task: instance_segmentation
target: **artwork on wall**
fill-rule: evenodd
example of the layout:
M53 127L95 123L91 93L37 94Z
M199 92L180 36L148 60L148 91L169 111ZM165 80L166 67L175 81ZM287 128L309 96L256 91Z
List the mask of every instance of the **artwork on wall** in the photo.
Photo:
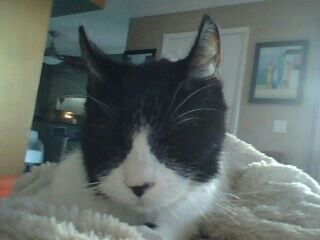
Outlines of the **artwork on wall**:
M302 98L303 85L305 80L306 58L308 45L308 41L301 41L270 42L262 43L258 43L256 46L256 50L254 64L250 94L249 102L256 103L275 103L284 104L297 103L301 102Z
M135 50L125 51L124 54L124 61L129 62L135 64L139 64L155 60L156 54L156 49L144 49L142 50Z

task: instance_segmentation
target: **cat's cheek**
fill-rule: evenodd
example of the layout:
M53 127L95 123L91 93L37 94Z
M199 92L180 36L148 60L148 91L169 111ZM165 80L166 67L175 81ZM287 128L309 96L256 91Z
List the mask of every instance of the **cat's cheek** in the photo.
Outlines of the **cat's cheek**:
M163 171L158 173L157 185L152 189L145 195L145 202L149 202L154 204L156 208L166 207L178 201L189 193L190 184L189 180L178 175L170 169L166 169Z
M137 199L132 193L128 187L124 185L124 172L123 167L121 164L119 167L112 170L110 172L107 176L100 176L99 179L100 183L99 186L99 190L103 193L111 200L122 204L129 205L133 205L136 203Z
M159 164L154 171L154 177L155 183L153 187L149 190L140 198L134 195L130 189L125 185L126 173L124 163L117 168L112 170L107 176L103 176L99 178L100 181L99 190L111 200L139 211L146 212L169 206L187 196L190 191L190 181L187 179L179 175L174 171L166 167L162 164Z

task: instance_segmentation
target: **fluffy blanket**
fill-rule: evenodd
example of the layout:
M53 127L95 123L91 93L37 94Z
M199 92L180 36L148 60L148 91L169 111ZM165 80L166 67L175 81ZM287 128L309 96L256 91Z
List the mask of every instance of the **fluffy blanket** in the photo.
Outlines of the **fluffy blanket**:
M221 206L215 211L204 216L197 224L198 231L195 232L191 239L234 240L270 240L279 239L302 240L320 240L320 187L317 182L296 167L283 165L261 153L251 146L228 134L226 138L225 145L221 157L224 162L222 171L224 179L230 184L231 191L227 193L230 199L230 204ZM25 175L19 180L16 190L16 197L0 201L0 239L89 239L95 240L106 239L110 240L117 239L158 239L158 235L146 227L137 228L123 223L111 216L91 210L86 210L75 207L59 207L29 196L50 185L52 177L56 169L56 165L50 164L36 168L30 173Z

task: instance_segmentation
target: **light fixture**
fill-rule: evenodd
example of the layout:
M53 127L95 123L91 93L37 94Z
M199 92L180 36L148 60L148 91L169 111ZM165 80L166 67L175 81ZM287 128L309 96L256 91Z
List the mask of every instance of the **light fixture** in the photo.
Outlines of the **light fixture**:
M67 119L73 119L74 118L74 114L71 112L65 112L64 114L64 118Z

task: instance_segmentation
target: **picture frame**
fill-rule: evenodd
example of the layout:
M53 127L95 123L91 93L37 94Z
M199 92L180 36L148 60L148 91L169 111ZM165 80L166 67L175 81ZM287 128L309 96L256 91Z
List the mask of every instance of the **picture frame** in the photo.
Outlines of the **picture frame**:
M141 64L147 62L154 61L156 57L156 49L142 49L140 50L129 50L124 52L123 57L123 59L126 63L127 62L135 64Z
M308 40L298 40L296 41L266 42L258 43L256 45L254 63L249 100L250 103L261 103L284 104L297 104L302 102L303 87L305 79L306 63L308 47Z

